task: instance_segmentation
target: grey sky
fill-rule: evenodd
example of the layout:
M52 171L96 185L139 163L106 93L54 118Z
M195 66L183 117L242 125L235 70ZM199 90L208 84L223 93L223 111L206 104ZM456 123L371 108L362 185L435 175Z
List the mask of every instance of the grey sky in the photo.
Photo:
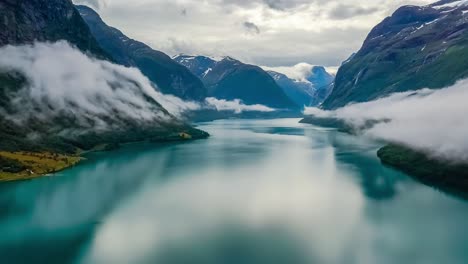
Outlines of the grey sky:
M98 11L107 23L122 30L126 34L170 55L175 55L180 53L219 56L229 55L244 61L269 67L290 66L302 62L316 65L337 66L352 53L360 48L370 29L400 6L409 4L418 5L434 2L429 0L266 0L98 0L74 0L76 4L86 2L98 7Z

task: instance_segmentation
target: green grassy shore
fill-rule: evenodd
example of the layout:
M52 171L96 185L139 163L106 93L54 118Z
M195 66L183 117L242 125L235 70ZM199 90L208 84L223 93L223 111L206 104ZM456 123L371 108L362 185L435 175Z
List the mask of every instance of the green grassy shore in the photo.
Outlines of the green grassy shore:
M378 150L378 156L383 164L399 170L420 181L425 184L448 191L455 192L458 194L468 194L468 164L454 163L440 160L430 157L424 153L416 151L407 147L396 145L388 145Z
M110 151L119 147L119 144L101 144L88 151L77 150L75 154L65 154L48 151L0 151L0 182L4 182L24 180L28 180L59 172L76 165L84 159L82 155L91 151ZM158 138L154 138L149 141L153 142L168 142L187 141L206 138L210 135L204 131L194 130L190 132L185 132L175 133Z

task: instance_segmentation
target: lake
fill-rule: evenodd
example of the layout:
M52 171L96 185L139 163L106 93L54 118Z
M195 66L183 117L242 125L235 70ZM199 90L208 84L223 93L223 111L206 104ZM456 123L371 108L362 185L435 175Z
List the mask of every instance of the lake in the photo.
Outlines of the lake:
M200 128L212 134L210 139L178 144L136 144L111 152L90 154L82 164L53 176L24 182L0 184L0 263L111 263L214 264L287 263L392 264L396 263L455 264L468 263L468 203L417 182L405 175L380 164L375 152L384 144L372 140L340 133L336 131L298 123L299 119L280 119L276 120L224 120L199 124Z

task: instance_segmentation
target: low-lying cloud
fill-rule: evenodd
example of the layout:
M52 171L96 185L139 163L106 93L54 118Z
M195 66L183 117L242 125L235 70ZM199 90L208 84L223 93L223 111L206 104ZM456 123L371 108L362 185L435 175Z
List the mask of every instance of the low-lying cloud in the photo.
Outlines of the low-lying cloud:
M424 89L412 92L397 93L388 97L369 102L352 104L333 111L325 111L315 108L306 109L306 114L322 117L329 117L341 119L353 127L360 128L369 120L386 120L361 131L364 135L396 143L403 144L428 153L438 158L462 162L468 162L468 142L467 138L468 132L468 79L465 79L448 88L437 90Z
M239 100L230 101L213 98L207 98L204 103L184 101L177 97L160 93L155 86L137 68L129 68L93 58L84 54L67 43L63 41L55 43L37 43L32 45L14 46L7 46L0 49L0 73L17 73L26 79L19 91L7 91L5 95L9 98L9 106L0 106L0 114L14 122L21 124L27 124L32 120L38 120L49 123L53 120L62 120L66 118L74 121L72 127L58 127L52 129L63 135L85 133L91 131L104 131L121 128L130 122L154 127L165 123L180 122L187 112L203 109L214 109L218 111L231 111L237 114L244 112L271 112L276 110L263 105L245 105ZM80 127L80 131L75 130Z
M277 72L282 73L286 75L290 78L298 81L307 82L307 77L308 79L311 75L312 73L312 69L317 66L308 63L303 62L292 66L273 67L263 66L262 67L263 69ZM335 76L338 69L337 67L325 67L327 72Z
M276 111L275 109L268 107L264 105L257 104L253 105L247 105L243 104L241 100L237 99L230 101L211 97L206 99L206 101L208 105L213 107L218 111L232 111L237 114L239 114L243 112L272 112Z
M143 122L150 125L154 123L172 121L184 111L198 109L199 105L195 103L185 102L176 97L164 95L156 90L149 80L137 69L124 67L105 61L94 59L82 53L65 42L55 43L37 43L33 45L15 46L7 46L0 49L0 73L17 72L26 79L23 88L16 92L7 93L11 103L8 115L17 122L28 122L29 118L48 120L55 117L66 116L72 116L81 127L110 129L109 124L117 125L128 120L135 122Z

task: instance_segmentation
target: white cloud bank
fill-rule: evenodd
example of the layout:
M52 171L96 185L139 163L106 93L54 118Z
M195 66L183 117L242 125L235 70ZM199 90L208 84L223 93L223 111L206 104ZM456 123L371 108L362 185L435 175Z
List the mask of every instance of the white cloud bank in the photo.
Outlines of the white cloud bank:
M363 131L364 135L391 142L403 144L431 154L438 158L447 159L455 161L468 162L468 79L465 79L448 88L437 90L424 89L413 92L397 93L388 97L369 102L353 104L333 111L325 111L313 108L306 109L305 114L314 115L320 117L331 117L341 119L355 127L361 127L366 120L387 120Z
M123 120L141 121L146 123L153 122L175 120L172 116L158 106L158 103L172 114L177 116L185 111L199 108L198 104L183 101L173 96L164 95L157 91L146 77L142 75L140 71L134 68L128 68L92 58L82 53L65 42L55 43L37 43L33 45L15 46L7 46L0 49L0 72L17 72L26 78L27 82L20 91L9 94L16 110L14 116L16 120L27 120L31 117L48 119L64 114L75 117L80 125L106 128L109 122L117 124ZM89 120L94 120L90 124Z
M239 114L243 112L272 112L276 111L275 109L268 107L264 105L257 104L253 105L246 105L241 102L241 100L237 99L230 101L211 97L206 99L206 101L208 105L213 107L218 111L232 111L237 114Z
M276 67L260 66L265 70L278 72L284 74L290 78L299 81L304 82L308 82L307 79L311 74L313 68L320 65L314 65L307 63L303 62L292 66L282 66ZM329 74L336 75L337 72L339 67L335 66L336 67L325 67L326 70Z
M67 43L63 41L55 43L37 43L33 45L11 46L0 48L0 73L15 72L20 73L27 80L23 88L16 92L9 92L7 95L12 103L13 111L0 107L0 113L17 122L27 122L32 118L38 118L44 120L51 120L57 117L73 117L74 122L81 127L97 130L106 130L115 128L129 120L155 126L162 122L172 122L183 116L185 112L203 109L215 109L219 111L232 111L236 113L247 111L270 112L276 110L262 105L245 105L239 100L227 101L214 98L207 98L205 103L191 102L184 101L174 96L163 94L157 91L157 87L148 80L138 69L125 67L87 56Z

